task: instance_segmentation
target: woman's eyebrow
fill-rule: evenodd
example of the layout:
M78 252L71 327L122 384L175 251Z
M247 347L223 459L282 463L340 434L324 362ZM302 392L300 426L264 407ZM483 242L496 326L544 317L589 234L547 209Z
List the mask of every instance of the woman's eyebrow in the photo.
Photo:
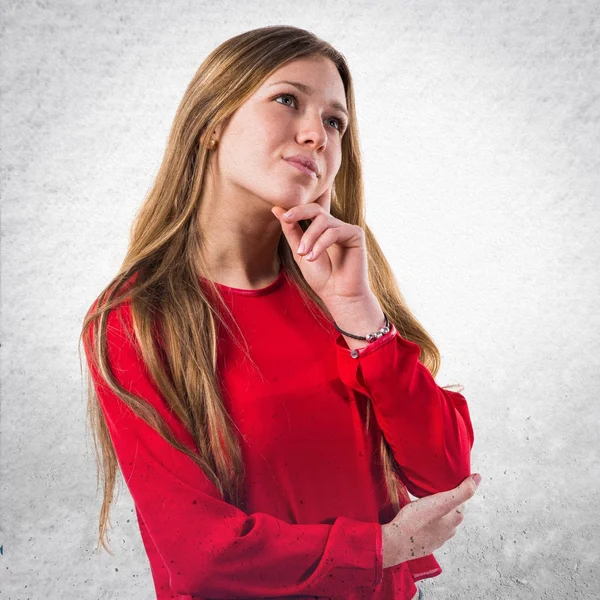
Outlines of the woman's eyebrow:
M313 89L309 86L305 84L299 82L283 80L284 81L273 82L269 87L280 84L288 84L294 86L304 93L308 95L312 95ZM348 117L348 112L344 106L340 103L336 101L330 103L330 106L341 111Z

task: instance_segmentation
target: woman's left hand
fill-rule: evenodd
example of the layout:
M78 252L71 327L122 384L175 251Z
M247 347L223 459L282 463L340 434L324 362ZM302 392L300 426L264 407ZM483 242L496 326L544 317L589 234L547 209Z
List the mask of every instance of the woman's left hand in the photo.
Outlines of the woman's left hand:
M272 212L279 220L284 234L296 261L306 281L326 305L331 302L361 299L372 295L368 280L368 268L365 233L360 226L346 223L330 215L331 195L331 186L314 201L304 205L297 205L289 210L290 217L282 216L287 211L277 206L272 208ZM312 219L310 226L304 232L297 221ZM304 243L304 250L297 252L301 243Z

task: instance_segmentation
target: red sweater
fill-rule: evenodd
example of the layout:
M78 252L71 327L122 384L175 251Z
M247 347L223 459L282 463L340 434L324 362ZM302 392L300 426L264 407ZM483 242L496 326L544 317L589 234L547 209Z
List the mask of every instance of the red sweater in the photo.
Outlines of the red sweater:
M244 512L221 499L215 487L191 459L169 445L104 386L94 369L92 376L124 479L135 503L137 518L159 600L259 598L302 599L325 597L334 600L409 600L417 590L414 582L443 572L432 554L382 569L381 526L395 516L384 485L379 450L382 431L403 471L398 475L413 496L421 497L456 487L470 472L470 451L475 440L466 401L461 394L441 389L419 359L419 345L402 338L395 328L353 356L342 335L324 318L312 316L283 267L275 283L259 290L241 290L218 285L248 342L258 373L220 326L218 370L226 407L240 431L246 475L246 504ZM110 313L108 321L109 365L121 385L152 404L183 443L194 450L193 438L166 405L141 360L138 346L126 337L133 334L130 306L126 301ZM365 407L372 402L369 432L365 433Z

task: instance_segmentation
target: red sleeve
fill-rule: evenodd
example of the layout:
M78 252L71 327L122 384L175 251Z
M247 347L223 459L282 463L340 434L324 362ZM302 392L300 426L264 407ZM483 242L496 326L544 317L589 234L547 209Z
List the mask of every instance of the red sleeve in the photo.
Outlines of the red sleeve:
M474 435L466 399L459 393L443 389L437 385L429 370L419 361L420 348L417 344L402 338L392 323L390 332L369 345L354 351L350 350L342 334L335 339L339 374L345 385L371 398L377 422L401 470L399 477L413 496L422 497L454 488L470 474L470 452L474 442Z
M381 524L339 517L331 524L290 524L265 512L247 514L221 498L215 486L189 457L174 448L137 416L103 383L96 370L91 368L92 378L126 484L169 574L171 587L175 593L223 598L260 597L295 595L328 596L352 591L361 586L371 589L382 579ZM169 409L140 358L139 348L127 335L134 337L129 302L109 313L107 330L109 367L120 384L155 407L180 441L195 450L192 437ZM117 316L123 317L128 332ZM90 361L86 346L88 365Z

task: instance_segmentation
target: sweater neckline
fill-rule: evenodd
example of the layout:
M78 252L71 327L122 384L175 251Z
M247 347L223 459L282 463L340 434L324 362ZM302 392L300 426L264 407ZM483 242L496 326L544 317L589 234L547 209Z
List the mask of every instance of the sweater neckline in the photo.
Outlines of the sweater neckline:
M279 272L276 279L271 283L264 287L256 289L250 289L236 288L222 284L217 282L213 282L218 289L228 293L246 296L261 296L269 294L273 292L281 286L285 278L285 269L283 263L281 263ZM208 281L205 277L199 277L204 282Z

